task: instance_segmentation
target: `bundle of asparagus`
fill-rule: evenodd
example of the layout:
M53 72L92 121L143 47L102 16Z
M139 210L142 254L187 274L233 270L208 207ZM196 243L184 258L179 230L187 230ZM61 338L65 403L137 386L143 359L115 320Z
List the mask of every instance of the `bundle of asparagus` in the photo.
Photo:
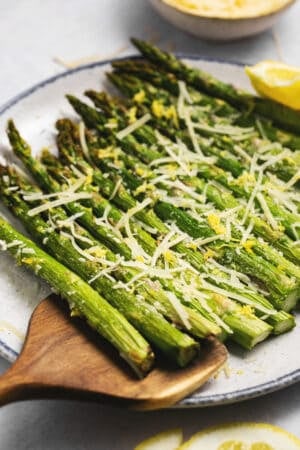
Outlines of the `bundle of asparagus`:
M296 186L299 178L298 136L289 132L296 129L295 115L276 104L267 119L256 114L268 116L270 102L244 94L184 65L173 57L145 43L134 41L151 63L132 60L117 63L109 79L129 98L122 100L92 90L85 93L95 103L95 109L72 96L66 96L82 120L78 125L66 118L56 122L58 157L44 150L39 159L34 158L30 148L11 121L8 125L8 136L13 150L33 178L9 166L0 166L0 194L2 200L44 250L17 232L1 218L0 225L1 247L9 251L22 263L36 271L67 299L74 313L81 315L117 348L139 375L147 373L153 363L153 353L145 339L158 351L181 367L187 365L198 352L199 340L210 335L232 340L249 350L272 334L280 334L293 328L296 322L290 312L295 307L300 294L299 198ZM290 131L277 130L278 122Z

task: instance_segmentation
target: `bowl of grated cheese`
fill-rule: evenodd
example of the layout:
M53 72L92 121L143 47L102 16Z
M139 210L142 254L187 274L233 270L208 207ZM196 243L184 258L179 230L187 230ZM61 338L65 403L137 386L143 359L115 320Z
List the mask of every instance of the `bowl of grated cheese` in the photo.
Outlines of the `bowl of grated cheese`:
M150 0L150 2L160 15L177 27L193 35L203 39L220 41L233 40L250 36L260 33L273 26L280 17L296 0Z

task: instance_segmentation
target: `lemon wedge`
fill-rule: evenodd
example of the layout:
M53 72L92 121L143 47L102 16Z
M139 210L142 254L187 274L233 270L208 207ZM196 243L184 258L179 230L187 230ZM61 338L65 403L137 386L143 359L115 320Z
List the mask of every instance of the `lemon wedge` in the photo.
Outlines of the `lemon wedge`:
M300 440L284 430L276 426L262 423L237 423L213 428L207 429L194 435L191 439L180 447L180 450L267 450L300 450Z
M245 70L250 79L253 86L257 92L263 96L270 98L294 109L300 110L300 68L293 67L279 62L269 61L264 61L252 66L247 66Z
M181 429L172 429L160 433L141 442L134 450L175 450L179 449L183 439L183 434Z

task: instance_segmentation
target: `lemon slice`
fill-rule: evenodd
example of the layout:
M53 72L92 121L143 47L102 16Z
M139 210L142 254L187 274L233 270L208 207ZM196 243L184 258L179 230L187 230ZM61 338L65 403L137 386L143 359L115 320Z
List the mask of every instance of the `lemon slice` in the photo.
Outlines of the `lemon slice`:
M245 68L246 72L250 79L253 86L260 95L268 97L294 109L300 109L300 69L279 62L269 61L264 61L252 66L248 66Z
M175 450L179 449L183 439L183 434L181 429L173 429L158 434L141 442L134 450Z
M278 427L269 424L249 423L237 423L208 429L196 434L179 449L182 450L268 450L300 450L300 440L284 430Z

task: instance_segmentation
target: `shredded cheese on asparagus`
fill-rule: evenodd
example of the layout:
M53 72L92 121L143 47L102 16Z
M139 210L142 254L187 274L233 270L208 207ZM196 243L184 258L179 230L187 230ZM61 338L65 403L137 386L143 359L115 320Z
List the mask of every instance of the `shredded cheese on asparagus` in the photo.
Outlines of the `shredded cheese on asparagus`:
M78 126L79 138L81 147L84 155L87 160L87 161L91 163L91 159L89 150L86 139L85 132L85 125L83 121L81 121Z
M127 136L131 134L139 128L144 125L150 120L151 120L151 115L148 113L146 113L146 114L124 129L120 131L116 134L117 139L121 140L125 138Z
M75 193L67 195L61 195L61 197L60 198L53 201L50 201L37 207L33 208L27 212L29 216L34 216L40 214L40 213L57 207L63 205L80 200L93 198L91 193L79 192L81 193Z
M172 306L178 315L183 324L187 330L191 329L191 325L189 319L189 315L185 307L184 306L176 296L173 292L167 291L166 293L169 300Z

